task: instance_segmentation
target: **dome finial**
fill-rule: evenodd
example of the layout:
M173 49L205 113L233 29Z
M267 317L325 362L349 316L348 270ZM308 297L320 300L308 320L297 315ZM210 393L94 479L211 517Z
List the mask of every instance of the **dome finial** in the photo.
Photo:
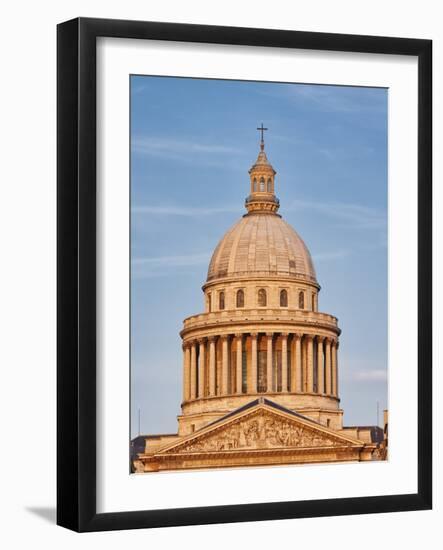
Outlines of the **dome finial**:
M268 212L276 213L279 208L279 202L274 193L274 180L276 172L268 160L264 148L264 131L269 130L262 124L256 129L261 132L260 147L260 151L256 161L249 171L250 179L250 194L246 199L245 206L249 213L264 212Z
M257 130L261 132L261 135L260 148L262 152L264 149L264 131L268 130L268 128L265 128L263 125L263 121L261 124L261 127L257 127Z

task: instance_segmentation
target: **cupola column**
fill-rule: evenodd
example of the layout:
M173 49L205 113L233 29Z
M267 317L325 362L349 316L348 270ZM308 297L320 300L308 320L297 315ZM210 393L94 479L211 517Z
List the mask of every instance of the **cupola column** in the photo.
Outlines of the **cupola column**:
M206 360L205 347L205 340L201 339L199 342L199 364L198 387L198 397L200 398L204 397L205 387L205 364Z
M216 356L215 337L211 337L209 340L209 396L215 396L216 392Z
M326 337L325 350L325 380L326 384L325 393L330 396L332 392L332 384L331 361L331 339Z
M317 336L317 393L322 394L324 393L324 360L323 345L324 337L320 336Z
M313 335L306 335L307 361L307 393L313 393L314 386L313 384L314 380L313 363L314 365L313 356Z
M236 334L236 342L237 346L236 353L236 393L241 395L242 391L242 365L243 361L242 342L243 334Z
M294 338L294 367L291 371L293 379L293 383L290 391L294 391L298 393L302 392L302 367L301 344L301 340L302 336L300 333L296 333L293 338Z
M269 393L273 391L273 362L273 333L266 333L267 339L267 392Z
M282 388L282 392L288 392L288 352L287 348L288 338L288 333L282 333Z
M251 372L249 378L251 387L247 389L249 393L257 393L257 343L258 333L251 333Z
M186 401L190 399L190 350L189 345L184 345L183 348L183 401Z
M334 340L332 344L332 395L336 397L338 397L338 380L337 361L337 357L338 341Z
M190 399L196 399L197 389L197 361L196 344L194 341L191 346L191 362L190 391Z
M229 371L228 370L229 361L228 352L228 337L229 336L225 335L221 337L222 341L222 370L221 391L222 395L228 394Z

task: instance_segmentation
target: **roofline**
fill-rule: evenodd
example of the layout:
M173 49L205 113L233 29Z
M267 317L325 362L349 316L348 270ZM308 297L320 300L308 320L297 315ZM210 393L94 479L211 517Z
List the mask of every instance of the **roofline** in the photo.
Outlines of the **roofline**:
M141 434L131 439L131 442L138 438L142 437L143 438L154 438L170 436L178 436L178 433L164 433L162 434Z

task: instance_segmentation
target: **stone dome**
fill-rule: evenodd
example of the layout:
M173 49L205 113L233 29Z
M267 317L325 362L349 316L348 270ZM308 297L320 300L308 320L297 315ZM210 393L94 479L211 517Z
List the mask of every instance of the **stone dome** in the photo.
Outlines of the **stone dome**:
M229 229L218 244L212 256L208 269L207 282L230 278L257 277L288 277L317 284L316 275L311 256L304 242L294 229L277 214L273 212L249 212Z

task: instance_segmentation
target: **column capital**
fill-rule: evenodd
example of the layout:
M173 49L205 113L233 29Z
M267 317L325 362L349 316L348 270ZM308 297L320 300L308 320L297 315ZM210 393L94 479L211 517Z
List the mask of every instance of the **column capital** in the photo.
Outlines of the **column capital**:
M208 336L207 339L209 343L212 343L216 341L217 337L215 336Z
M286 332L282 332L281 335L283 338L287 338L289 335L290 334Z
M252 339L257 339L258 337L258 332L251 332L250 335Z
M272 338L274 335L274 333L272 332L267 332L266 335L268 338Z
M197 340L200 345L205 343L206 341L206 337L200 337L202 338L198 338L198 340Z
M317 337L316 337L318 342L321 343L326 339L326 337L321 335L317 335Z
M223 334L218 337L223 341L227 341L229 339L230 335L228 334Z
M235 338L239 339L243 338L243 333L235 333Z
M304 335L306 339L311 340L312 340L316 337L314 335L310 334L306 334Z
M303 337L303 333L295 332L297 333L293 333L293 337L299 340Z

